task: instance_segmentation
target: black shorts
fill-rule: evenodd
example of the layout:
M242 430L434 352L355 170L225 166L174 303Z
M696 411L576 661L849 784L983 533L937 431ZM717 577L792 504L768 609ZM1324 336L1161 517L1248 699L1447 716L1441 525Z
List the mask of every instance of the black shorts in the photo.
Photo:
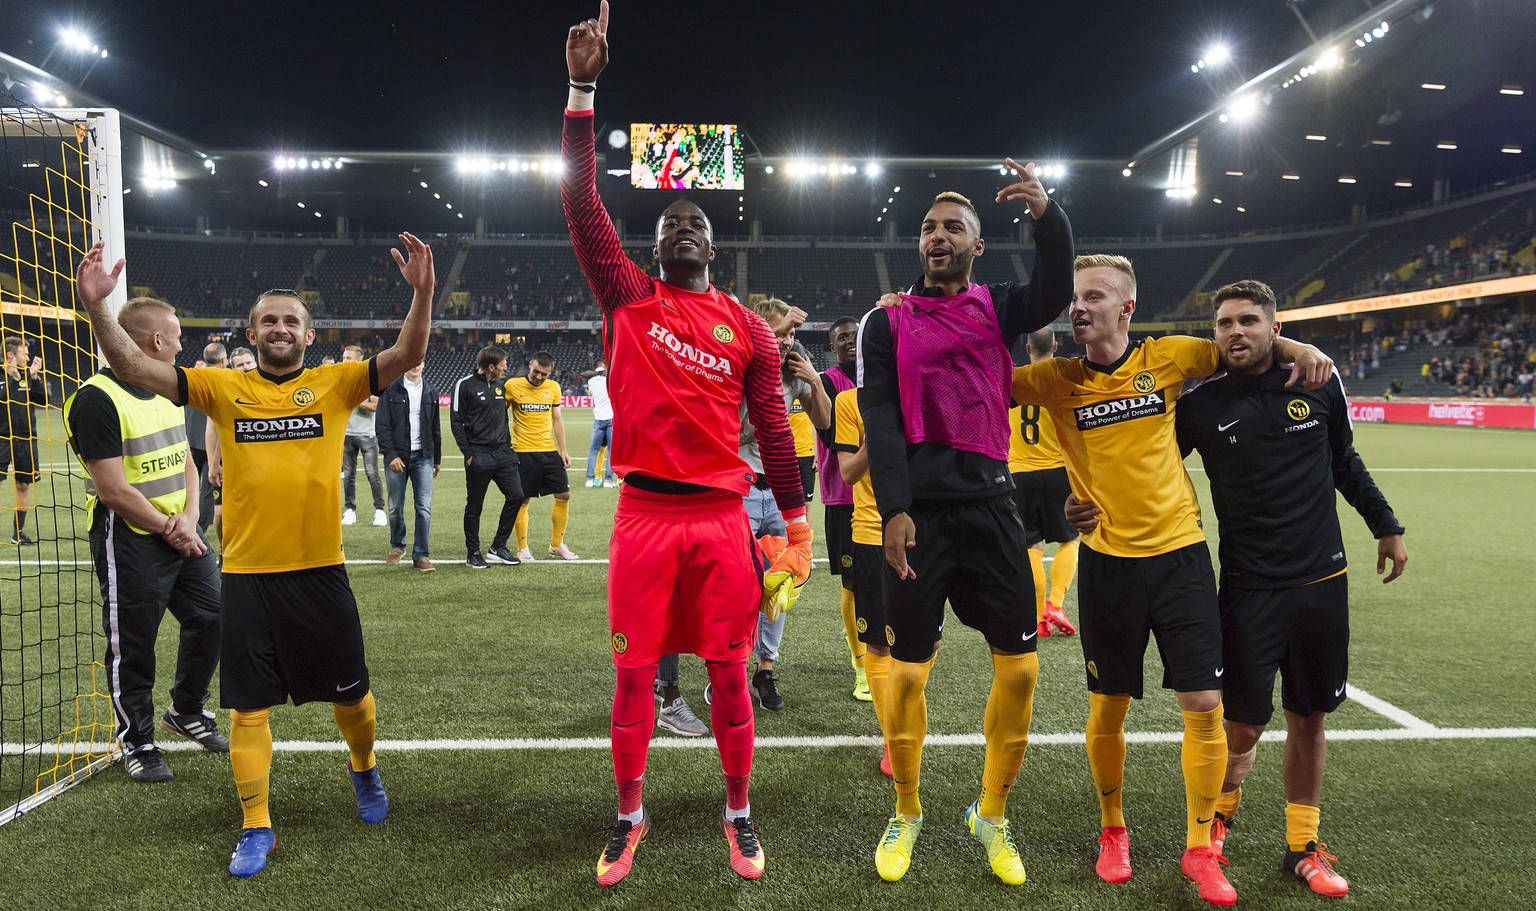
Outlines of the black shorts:
M1163 687L1178 692L1219 690L1223 683L1221 620L1208 546L1201 541L1158 556L1122 557L1098 553L1085 544L1081 549L1078 575L1079 635L1085 659L1089 691L1112 695L1127 694L1139 699L1143 694L1143 660L1150 634L1155 634L1164 669Z
M518 453L518 470L521 484L525 498L530 499L540 496L567 493L570 489L567 469L557 451Z
M1015 487L1013 496L1025 529L1026 542L1031 545L1041 542L1064 543L1075 539L1078 533L1066 523L1064 508L1067 499L1071 492L1068 476L1064 467L1038 471L1013 473L1012 477Z
M900 581L888 563L883 567L885 607L892 632L892 654L898 661L926 662L941 637L946 599L961 622L981 632L992 647L1009 654L1036 650L1033 582L1022 525L1010 494L984 500L937 507L915 507L908 512L915 525L915 546L907 551L907 559L917 578Z
M800 471L803 489L806 501L810 502L814 496L817 474L815 455L797 457Z
M317 701L351 703L363 697L371 687L365 659L360 619L344 566L340 565L287 572L222 575L222 644L220 670L221 706L232 709L254 710L293 701L294 705Z
M853 590L849 578L853 564L852 551L852 520L854 507L850 505L829 505L824 506L825 543L828 555L828 566L833 575L844 576L844 587Z
M13 475L15 483L29 485L35 482L37 477L38 452L36 440L32 438L7 440L0 439L0 479L5 478L8 472Z
M1343 574L1308 585L1284 589L1241 589L1225 585L1220 592L1223 643L1225 715L1235 722L1263 726L1271 719L1274 678L1278 670L1282 678L1282 708L1299 715L1333 711L1345 700L1349 636L1347 575Z
M890 647L895 633L888 625L883 593L885 559L883 546L851 543L852 566L842 577L845 588L850 587L854 595L857 637L860 641L870 645Z

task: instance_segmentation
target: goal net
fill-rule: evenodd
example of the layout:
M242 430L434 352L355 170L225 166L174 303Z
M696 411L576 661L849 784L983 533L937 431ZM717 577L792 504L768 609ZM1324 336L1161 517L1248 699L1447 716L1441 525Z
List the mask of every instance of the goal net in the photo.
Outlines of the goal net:
M0 399L0 595L0 825L9 822L104 767L115 755L112 712L102 661L104 651L99 590L91 567L83 474L68 448L62 414L63 401L96 369L95 345L75 295L74 267L92 243L105 239L109 264L122 255L122 180L118 114L114 110L38 109L0 91L0 334L5 340L5 377Z

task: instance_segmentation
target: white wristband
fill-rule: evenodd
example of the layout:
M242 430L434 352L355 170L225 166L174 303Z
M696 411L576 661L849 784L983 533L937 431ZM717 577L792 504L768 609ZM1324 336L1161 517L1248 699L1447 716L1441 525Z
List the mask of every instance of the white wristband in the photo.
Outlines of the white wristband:
M594 98L595 92L591 89L584 90L572 86L569 90L567 109L575 112L592 110L594 106Z

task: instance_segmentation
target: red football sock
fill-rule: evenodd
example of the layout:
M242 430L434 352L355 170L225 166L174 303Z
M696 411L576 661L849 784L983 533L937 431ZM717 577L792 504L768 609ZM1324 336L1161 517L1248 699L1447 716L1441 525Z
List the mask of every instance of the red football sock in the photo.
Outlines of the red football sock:
M644 775L648 750L654 724L654 702L652 686L657 670L657 665L637 668L617 668L617 680L612 713L611 740L615 779L619 786L620 801L619 812L625 814L638 812L641 807L641 781Z
M744 660L727 664L707 661L706 665L713 692L711 711L711 720L725 778L728 808L741 809L748 807L748 794L752 762L755 729L751 699L748 693Z

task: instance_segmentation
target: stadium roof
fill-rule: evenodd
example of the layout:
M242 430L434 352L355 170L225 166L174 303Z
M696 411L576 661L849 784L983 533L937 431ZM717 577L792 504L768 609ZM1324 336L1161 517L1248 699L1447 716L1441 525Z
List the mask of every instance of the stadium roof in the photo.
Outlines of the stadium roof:
M1082 236L1218 233L1314 224L1411 206L1536 172L1536 7L1526 0L1212 0L1175 4L1120 0L1067 4L968 3L963 5L779 3L680 7L660 17L652 4L615 0L611 30L613 58L598 95L598 118L616 127L635 121L739 123L750 138L745 190L701 193L721 235L745 234L755 218L767 234L849 235L911 234L935 191L958 188L980 202L988 236L1001 237L1020 213L990 208L1004 154L1063 169L1050 180ZM209 5L195 18L184 5L77 3L72 21L45 0L12 0L2 18L0 67L13 93L29 100L112 105L128 115L128 222L289 231L330 232L342 216L352 231L469 231L481 218L490 232L559 232L563 227L548 165L557 154L565 27L596 10L595 2L433 8L373 3ZM643 232L668 191L623 190L605 186L609 207ZM78 28L98 50L83 54L59 38L63 27ZM510 170L459 169L464 158L513 163ZM834 173L791 176L791 162Z

